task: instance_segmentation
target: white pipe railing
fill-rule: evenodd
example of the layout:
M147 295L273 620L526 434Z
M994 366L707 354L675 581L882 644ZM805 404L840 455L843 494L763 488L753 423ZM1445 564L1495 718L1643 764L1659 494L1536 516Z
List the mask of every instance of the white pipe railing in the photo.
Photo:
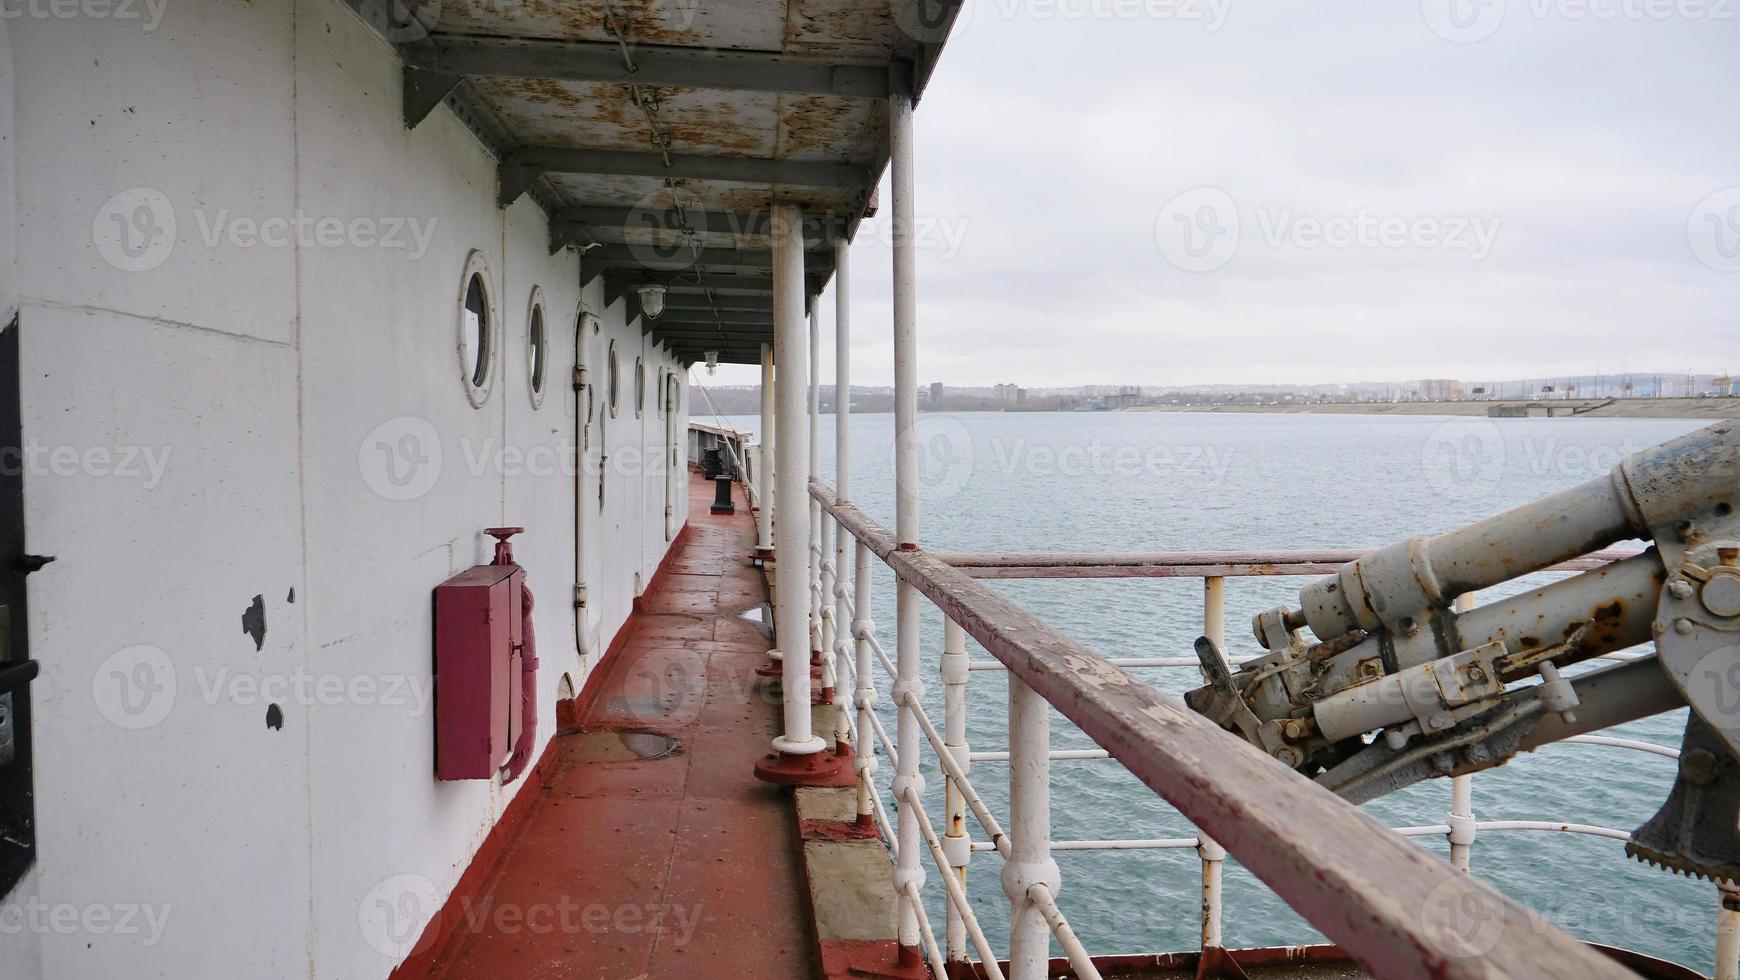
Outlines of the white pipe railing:
M944 776L944 810L950 832L938 837L923 803L922 783L907 786L903 798L943 880L948 931L942 948L948 963L967 964L969 948L988 977L1001 977L1001 971L970 903L968 871L972 854L997 853L1008 867L1016 846L970 781L972 762L1012 763L1015 751L971 751L966 734L968 704L966 674L975 669L1006 669L1002 663L968 661L963 629L945 616L943 651L939 664L944 696L944 728L940 731L924 707L920 691L909 690L895 700L895 709L924 735ZM1223 911L1220 885L1227 853L1211 839L1201 834L1195 837L1089 840L1047 840L1038 835L1026 841L1028 871L1004 878L1020 884L1033 867L1054 868L1049 856L1055 852L1197 850L1202 872L1201 935L1204 948L1221 943ZM1050 882L1029 882L1012 897L1010 978L1026 977L1050 959L1044 945L1034 946L1029 913L1058 942L1078 976L1097 976L1087 952L1059 908ZM1445 824L1391 828L1404 837L1446 837L1454 855L1467 853L1474 832L1559 832L1626 841L1630 834L1613 828L1573 822L1534 820L1474 821L1465 792L1472 784L1467 777L1453 781L1455 795ZM1048 727L1038 731L1029 717L1016 719L1028 730L1024 784L1012 779L1010 825L1031 829L1049 825L1015 806L1019 793L1026 792L1026 807L1037 809L1045 764L1054 761L1110 760L1104 749L1038 749L1048 741ZM874 624L856 610L869 607L868 546L860 542L853 595L845 605L852 616L857 663L852 671L858 692L874 691L867 674L877 662L887 676L898 681L899 669L874 634ZM1578 735L1562 740L1568 743L1629 750L1670 758L1679 756L1674 748L1640 740L1600 735ZM1224 634L1224 582L1219 576L1204 576L1205 635ZM862 704L850 738L860 746L858 734L868 724L881 750L895 760L899 756L874 709L873 695L869 704ZM881 810L881 792L865 774L876 771L862 758L875 752L860 750L860 799ZM1127 666L1200 669L1195 658L1122 658ZM1723 926L1740 938L1740 897L1721 913ZM964 820L970 812L990 838L972 840ZM1036 696L1040 717L1049 717L1049 707ZM927 958L933 958L932 939L923 939ZM909 897L918 889L908 887L901 892Z

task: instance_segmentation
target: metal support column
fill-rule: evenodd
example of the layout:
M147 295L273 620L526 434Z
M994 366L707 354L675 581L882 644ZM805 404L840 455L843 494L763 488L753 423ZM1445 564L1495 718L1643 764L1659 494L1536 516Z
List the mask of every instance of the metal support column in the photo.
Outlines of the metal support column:
M761 347L761 428L757 458L758 468L755 474L759 489L759 506L756 512L757 537L756 558L764 560L773 557L772 523L776 461L774 397L774 345L763 343Z
M811 597L809 626L811 662L822 667L821 687L824 701L831 700L835 683L830 647L826 644L828 594L825 590L823 564L826 539L824 529L829 520L819 501L805 493L809 509L808 576ZM818 304L813 296L807 303L809 381L807 397L808 423L808 479L820 479L820 417L819 413L820 371L820 336Z
M836 366L834 406L836 475L836 500L849 502L850 472L849 447L850 385L849 243L842 238L835 242L835 274L834 278ZM847 560L849 535L844 526L830 515L834 538L834 654L841 659L853 656L856 629L849 610ZM841 699L836 728L836 744L843 747L849 727L849 699ZM867 732L859 736L867 746L869 739Z
M917 415L915 233L913 191L913 108L910 96L896 94L889 99L890 163L892 235L896 523L896 540L900 550L918 548L918 449L915 425ZM922 963L919 914L911 897L926 879L921 860L926 847L907 791L914 789L922 797L923 781L918 768L921 732L912 706L922 701L920 613L921 598L916 588L903 581L897 591L897 677L891 694L899 710L896 745L898 768L891 790L899 806L895 890L900 899L898 936L903 962Z
M775 205L772 221L777 425L779 429L776 467L778 519L775 526L776 642L783 648L781 661L784 733L773 740L774 752L756 765L756 775L770 782L797 783L837 773L839 760L826 751L830 743L812 732L810 659L808 645L812 595L805 560L810 539L811 510L807 468L803 458L808 439L805 397L808 380L808 337L804 321L804 268L801 216L795 205Z

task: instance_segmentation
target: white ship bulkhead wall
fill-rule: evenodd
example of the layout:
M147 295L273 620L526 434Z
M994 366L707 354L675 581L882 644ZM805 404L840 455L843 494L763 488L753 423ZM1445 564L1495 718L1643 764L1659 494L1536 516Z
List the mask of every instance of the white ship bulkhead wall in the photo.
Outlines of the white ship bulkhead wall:
M601 512L593 473L582 479L593 656L578 655L573 604L576 400L570 385L577 311L600 312L601 333L588 339L594 379L602 386L609 342L616 341L623 389L614 420L600 392L594 431L657 462L666 426L652 402L659 367L681 369L624 323L622 303L602 312L598 283L581 293L575 253L548 255L545 213L528 198L498 210L494 159L445 108L411 132L403 128L398 60L338 0L177 0L153 31L117 18L0 20L0 165L15 152L16 194L0 183L0 228L16 201L26 446L110 451L109 466L26 464L26 525L31 549L58 559L30 578L30 651L44 666L34 689L38 866L0 903L110 910L110 926L0 934L0 974L9 977L387 977L436 905L412 902L419 920L390 951L364 922L374 904L411 895L445 899L511 798L529 784L434 779L430 589L491 554L484 526L525 525L514 549L538 598L539 754L554 731L552 706L564 677L578 691L667 551L662 469L611 465ZM205 238L217 221L298 216L414 220L433 230L424 256L400 248L243 246ZM141 272L116 269L93 247L94 226L111 196L137 188L159 192L175 213L176 244L163 264ZM462 274L474 249L488 267L497 346L489 395L478 408L466 397L457 351ZM407 416L437 434L440 475L411 500L378 493L378 426ZM529 395L528 302L535 285L544 297L549 371L541 407ZM632 405L634 358L646 358L649 404L638 419ZM257 595L267 624L260 650L242 625ZM0 302L11 303L9 246L0 235ZM675 495L677 527L686 517L686 480Z

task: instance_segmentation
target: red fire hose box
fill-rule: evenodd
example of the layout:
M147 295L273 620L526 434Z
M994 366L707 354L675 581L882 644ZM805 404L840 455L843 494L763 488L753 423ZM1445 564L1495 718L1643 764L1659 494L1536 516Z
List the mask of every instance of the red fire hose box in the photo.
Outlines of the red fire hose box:
M514 563L507 538L523 529L501 528L488 531L498 539L495 563L477 566L456 575L434 589L434 657L437 778L443 780L488 779L508 763L517 746L524 720L522 672L528 667L535 671L535 659L525 664L527 634L526 621L530 606L523 568Z

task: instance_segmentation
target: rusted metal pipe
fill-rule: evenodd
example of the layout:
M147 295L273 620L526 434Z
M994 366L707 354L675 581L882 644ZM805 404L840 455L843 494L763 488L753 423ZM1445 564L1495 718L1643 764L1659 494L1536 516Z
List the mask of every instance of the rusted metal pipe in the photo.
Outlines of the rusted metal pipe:
M1484 884L1396 835L1364 813L1098 656L997 592L920 550L898 551L893 534L850 504L836 505L826 486L810 488L851 533L886 562L901 580L920 590L1018 677L1193 823L1208 833L1296 910L1367 967L1383 977L1449 980L1519 976L1581 980L1629 977L1628 972ZM1478 912L1491 947L1474 950L1456 928L1457 910Z

